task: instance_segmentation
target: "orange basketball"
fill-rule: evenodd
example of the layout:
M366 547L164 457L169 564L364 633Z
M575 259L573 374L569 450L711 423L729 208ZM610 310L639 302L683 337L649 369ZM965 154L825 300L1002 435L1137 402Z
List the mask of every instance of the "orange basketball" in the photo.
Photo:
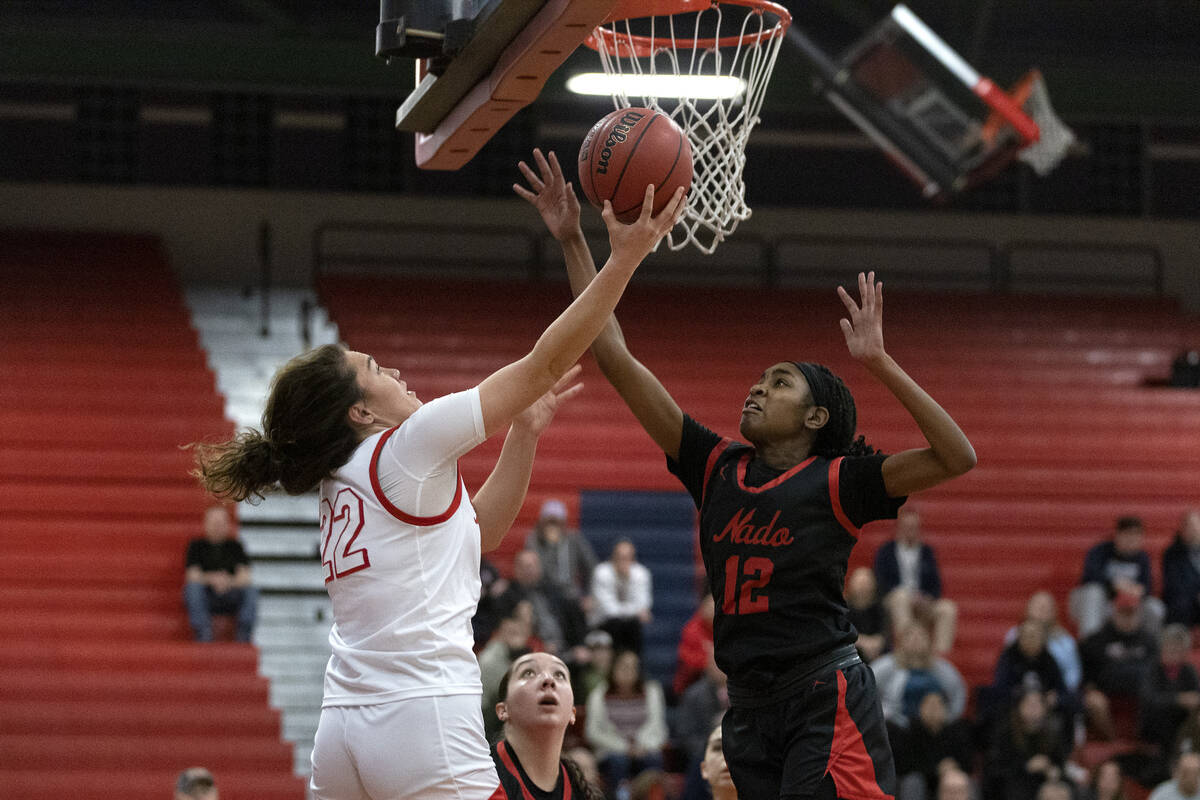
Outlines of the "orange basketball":
M615 110L596 123L584 139L580 150L578 169L580 186L590 203L600 209L605 199L611 201L617 219L625 223L631 223L639 217L647 184L655 185L654 213L658 214L669 201L679 186L690 187L693 173L690 144L684 132L665 114L648 108L632 107Z

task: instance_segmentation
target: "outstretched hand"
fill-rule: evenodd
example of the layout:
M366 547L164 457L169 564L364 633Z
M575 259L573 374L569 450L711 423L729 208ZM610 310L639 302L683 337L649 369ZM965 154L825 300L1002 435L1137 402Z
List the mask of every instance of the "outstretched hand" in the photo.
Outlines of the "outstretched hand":
M886 353L884 346L882 328L883 298L883 283L875 281L875 273L872 271L866 274L859 272L858 281L860 304L856 302L842 286L837 287L837 292L848 312L849 318L841 318L840 323L850 355L858 360L868 362L884 357Z
M565 181L563 173L554 152L550 151L548 160L538 148L533 150L533 158L538 168L537 173L522 160L518 165L530 188L514 183L513 191L537 209L550 232L557 240L561 241L579 230L580 206L572 184Z
M526 430L534 436L539 436L549 425L562 403L579 393L584 385L576 381L581 371L581 366L577 363L563 375L550 390L514 418L513 424Z
M630 224L624 224L617 219L610 201L604 200L602 216L608 230L613 259L626 260L635 266L647 255L681 218L686 206L686 193L684 187L680 186L665 207L655 216L653 212L655 186L648 185L645 192L642 210L637 220Z

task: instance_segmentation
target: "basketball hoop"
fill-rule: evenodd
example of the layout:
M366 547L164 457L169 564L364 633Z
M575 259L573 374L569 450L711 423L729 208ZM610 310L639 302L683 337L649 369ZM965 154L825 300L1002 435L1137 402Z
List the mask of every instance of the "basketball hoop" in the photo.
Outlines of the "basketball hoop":
M1078 139L1072 130L1066 126L1051 105L1048 90L1041 72L1034 68L1022 79L1012 93L1019 101L1023 109L1035 122L1040 134L1039 138L1018 151L1018 159L1027 164L1040 176L1048 175L1070 152Z
M667 114L684 130L691 144L694 174L685 215L668 236L669 249L679 250L690 243L708 255L752 213L746 203L743 177L746 147L750 133L758 122L762 103L791 16L785 8L767 0L624 0L584 43L598 52L604 72L610 76L664 75L739 79L745 90L732 97L712 99L640 96L635 104L624 90L616 89L613 94L614 107L646 106Z

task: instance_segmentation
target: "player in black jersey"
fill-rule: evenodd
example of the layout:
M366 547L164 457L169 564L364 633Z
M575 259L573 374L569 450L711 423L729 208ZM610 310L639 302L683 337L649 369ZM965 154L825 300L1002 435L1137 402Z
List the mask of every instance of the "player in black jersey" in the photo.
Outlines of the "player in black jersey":
M601 800L602 794L584 779L581 771L573 762L561 756L565 731L575 720L574 698L566 665L558 657L545 653L530 653L515 660L501 680L496 713L503 726L503 736L491 750L501 785L489 800Z
M873 676L857 655L842 590L849 556L864 523L894 516L907 496L967 472L976 462L974 449L956 423L885 351L882 332L882 286L871 274L859 276L859 303L840 286L837 291L849 314L840 322L850 354L890 390L911 415L929 445L884 457L857 438L855 402L841 379L818 364L784 361L772 365L753 383L742 410L740 432L749 445L722 438L685 415L656 377L630 353L614 317L591 349L605 375L667 458L669 468L692 494L700 513L701 550L715 599L714 639L716 664L727 673L731 707L723 722L724 752L740 796L748 798L842 798L850 800L889 798L894 794L894 768ZM539 171L520 165L531 188L517 191L537 208L563 248L573 292L580 293L597 273L579 224L579 204L555 159L534 151Z

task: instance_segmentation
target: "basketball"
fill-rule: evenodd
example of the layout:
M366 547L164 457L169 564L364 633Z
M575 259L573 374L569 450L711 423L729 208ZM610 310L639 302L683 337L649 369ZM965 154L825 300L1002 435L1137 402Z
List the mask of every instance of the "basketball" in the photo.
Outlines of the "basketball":
M690 187L693 171L690 143L681 128L665 114L648 108L632 107L615 110L598 121L584 138L580 151L578 169L580 185L590 204L601 209L605 200L611 201L616 218L626 224L634 222L640 214L646 188L650 184L655 185L654 214L658 214L667 204L678 187Z

